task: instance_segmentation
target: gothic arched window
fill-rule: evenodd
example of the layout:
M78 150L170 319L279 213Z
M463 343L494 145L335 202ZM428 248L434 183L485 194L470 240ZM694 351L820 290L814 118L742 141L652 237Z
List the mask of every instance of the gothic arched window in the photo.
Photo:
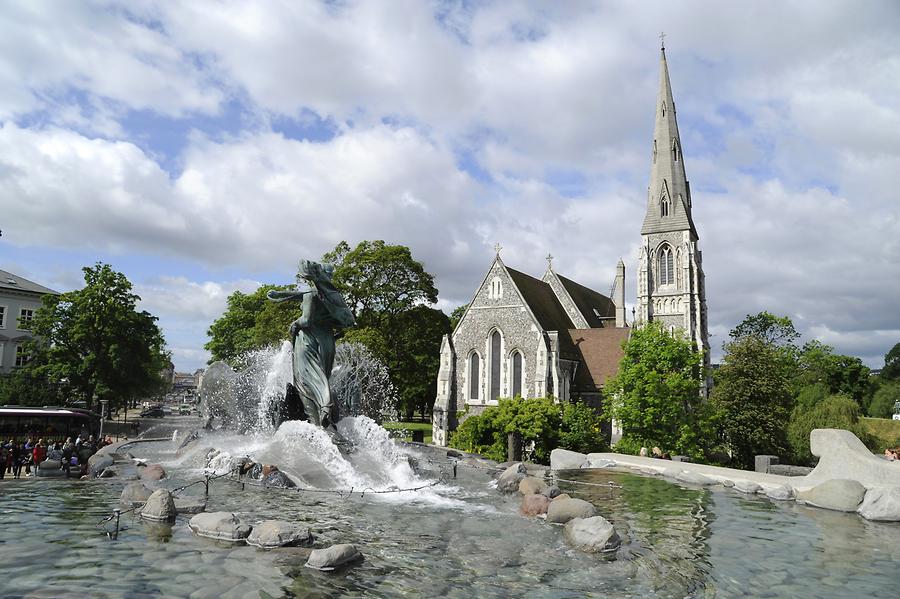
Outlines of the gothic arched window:
M512 397L522 396L522 356L520 352L517 351L512 354Z
M672 154L674 162L678 162L679 158L679 149L677 140L673 140L672 149Z
M479 382L480 368L480 362L479 355L473 352L469 359L469 398L475 400L479 399L480 394L479 392L480 386Z
M656 163L657 155L657 140L653 139L653 161L654 165Z
M661 216L668 216L670 212L670 204L669 199L667 195L663 195L661 199L660 206L660 212Z
M490 392L489 399L494 402L499 398L500 392L501 370L501 362L502 358L501 349L501 336L500 332L495 330L491 336L490 369Z
M675 282L674 262L672 249L667 245L661 248L658 254L658 261L659 285L669 285Z

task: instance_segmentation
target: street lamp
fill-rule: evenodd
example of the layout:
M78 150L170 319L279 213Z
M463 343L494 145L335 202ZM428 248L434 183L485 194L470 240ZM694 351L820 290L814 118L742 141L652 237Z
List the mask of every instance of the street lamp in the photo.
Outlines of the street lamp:
M108 398L100 400L101 406L101 418L99 434L100 439L98 441L102 442L103 438L103 428L104 420L106 416L107 408L109 402Z

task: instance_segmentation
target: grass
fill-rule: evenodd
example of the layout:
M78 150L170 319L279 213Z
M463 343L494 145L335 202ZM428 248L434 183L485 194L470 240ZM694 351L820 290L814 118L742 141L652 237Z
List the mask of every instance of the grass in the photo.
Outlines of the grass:
M432 439L432 427L431 423L425 422L387 422L382 425L390 431L406 431L405 436L399 437L403 440L410 441L412 437L411 436L413 430L420 430L424 431L424 442L427 444L431 443Z
M879 443L879 449L883 450L884 448L900 446L900 421L878 418L860 417L859 422L869 433L878 439Z

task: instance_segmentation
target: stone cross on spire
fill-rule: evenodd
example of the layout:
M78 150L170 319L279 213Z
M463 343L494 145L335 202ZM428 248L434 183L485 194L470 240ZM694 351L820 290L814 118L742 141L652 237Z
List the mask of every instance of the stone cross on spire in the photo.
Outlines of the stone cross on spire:
M665 33L663 32L661 32L659 36L660 38L661 46L661 50L664 50L665 48L664 41L665 37Z
M498 242L494 245L494 249L497 257L499 257L499 255L502 249L503 249L502 245Z
M547 254L546 259L548 263L548 270L552 270L552 261L554 257L553 258L552 254L548 253L548 256Z

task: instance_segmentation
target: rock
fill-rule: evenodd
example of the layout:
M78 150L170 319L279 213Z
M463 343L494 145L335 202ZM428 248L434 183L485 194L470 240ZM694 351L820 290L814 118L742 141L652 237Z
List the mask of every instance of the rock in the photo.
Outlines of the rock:
M146 502L152 494L152 490L148 488L141 482L132 482L124 486L120 499L120 502L123 506L134 507L142 504Z
M562 493L551 499L553 500L551 501L555 501L567 499L571 499L571 496L565 493Z
M104 478L110 478L118 476L118 470L113 466L109 466L111 467L104 468L102 472L100 473L99 477Z
M601 469L612 468L618 466L616 461L608 459L603 458L599 459L590 460L581 466L583 468L588 468Z
M290 522L278 520L268 520L255 525L247 539L247 544L266 549L278 547L292 546L312 542L312 535L308 528Z
M189 526L193 532L199 536L233 542L244 541L251 531L251 526L242 522L235 514L228 512L212 512L197 514L190 519Z
M832 510L849 512L856 511L866 494L866 489L858 481L846 479L832 479L824 482L810 489L797 494L797 500L813 506Z
M174 501L171 492L166 489L156 489L150 496L141 510L140 514L141 518L154 521L170 521L174 520L177 514Z
M176 512L179 514L196 514L205 511L207 504L206 498L196 497L186 497L182 498L175 498L174 500Z
M735 485L734 481L733 481L729 479L725 479L721 481L721 484L726 488L733 488Z
M535 517L547 513L551 502L550 498L545 495L539 494L526 494L523 499L519 512L524 516Z
M518 490L522 495L539 494L543 494L548 487L545 481L539 478L531 476L527 476L519 482Z
M361 559L363 556L355 546L351 544L339 544L323 549L313 550L310 555L308 560L306 566L312 568L325 571L331 571L342 565Z
M790 500L794 498L794 490L790 487L786 485L782 485L768 490L765 493L768 498L775 500L784 501Z
M114 461L112 457L108 454L95 453L88 460L88 469L90 477L98 477L103 470L108 467L113 465Z
M552 523L564 524L575 518L589 518L595 515L595 507L590 503L581 499L573 498L565 499L561 500L557 498L550 503L547 514L547 522Z
M39 468L36 469L35 475L39 477L45 478L62 477L66 476L65 471L61 469L61 463L57 460L49 460L49 459L40 463Z
M296 484L284 473L277 469L272 471L266 476L265 475L262 481L264 486L268 487L285 488L291 488L296 487Z
M140 478L149 481L156 481L165 478L166 473L163 467L159 464L151 464L140 469Z
M873 487L866 492L864 500L857 510L860 515L869 520L884 521L900 521L900 487Z
M760 492L763 490L762 486L754 482L745 480L739 480L734 483L733 488L737 491L747 494L755 494Z
M584 454L568 450L558 448L551 451L551 470L580 469L587 461L587 456Z
M497 481L497 490L503 493L513 493L518 491L520 481L526 477L526 469L524 465L520 463L514 463L505 470L500 476Z
M551 485L546 488L543 492L544 495L552 499L560 495L561 491L557 485Z
M247 476L254 479L258 480L262 478L262 464L254 463L247 472Z
M446 451L446 456L449 458L462 459L464 456L461 452L454 450L451 449Z
M564 533L568 542L574 547L583 551L592 553L615 551L620 546L621 541L612 524L600 515L586 518L574 518L565 525Z
M681 471L675 475L675 479L680 482L703 486L714 485L717 481L705 475L696 472L686 471Z
M262 473L261 475L263 479L267 478L272 472L280 471L276 465L271 465L267 464L262 466Z

